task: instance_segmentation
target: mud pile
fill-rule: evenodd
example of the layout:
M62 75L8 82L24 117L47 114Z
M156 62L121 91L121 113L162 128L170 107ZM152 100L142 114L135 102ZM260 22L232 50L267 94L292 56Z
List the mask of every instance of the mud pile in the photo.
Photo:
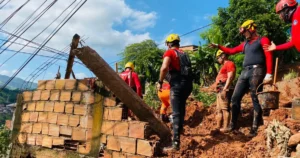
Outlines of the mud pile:
M206 108L200 103L188 105L185 118L184 135L181 136L181 148L179 152L168 153L168 157L216 157L233 158L231 157L242 158L247 157L251 158L270 157L275 156L274 151L269 153L266 146L265 130L270 122L275 118L291 129L292 133L297 133L300 129L300 124L290 119L290 110L281 108L276 110L272 110L269 116L264 116L264 125L260 126L257 136L252 138L248 137L252 123L252 115L253 111L252 104L246 103L244 101L242 108L241 115L238 122L239 128L238 132L225 134L216 130L216 123L215 119L216 113L216 104Z

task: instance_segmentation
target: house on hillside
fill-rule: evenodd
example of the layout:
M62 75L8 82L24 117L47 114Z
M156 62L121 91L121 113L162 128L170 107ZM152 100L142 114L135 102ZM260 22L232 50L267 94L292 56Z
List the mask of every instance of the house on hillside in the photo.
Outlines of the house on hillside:
M199 46L195 45L187 45L185 46L181 46L180 49L184 51L197 51Z

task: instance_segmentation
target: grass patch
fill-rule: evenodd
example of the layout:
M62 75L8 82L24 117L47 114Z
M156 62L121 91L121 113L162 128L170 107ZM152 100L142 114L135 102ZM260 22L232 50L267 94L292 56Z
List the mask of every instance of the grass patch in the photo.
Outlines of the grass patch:
M290 70L289 73L284 75L283 80L290 80L298 77L298 72L293 71L295 70Z

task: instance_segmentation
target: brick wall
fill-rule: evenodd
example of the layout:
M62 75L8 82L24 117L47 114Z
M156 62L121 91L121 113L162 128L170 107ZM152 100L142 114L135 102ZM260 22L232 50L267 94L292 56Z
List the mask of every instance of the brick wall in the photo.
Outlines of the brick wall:
M73 150L79 153L85 154L89 152L91 148L92 126L93 124L92 111L91 111L95 96L90 86L89 80L44 80L38 82L38 88L34 91L27 91L23 92L23 107L21 119L21 125L20 132L18 136L18 142L21 144L25 144L35 146L40 146L48 148L57 148L69 150Z
M150 157L154 156L156 144L155 141L147 140L152 133L151 129L146 122L136 121L130 121L124 117L124 113L126 113L123 108L116 105L116 98L112 97L108 98L108 97L104 99L104 113L102 126L101 131L102 135L100 141L103 147L105 145L104 158L139 158Z

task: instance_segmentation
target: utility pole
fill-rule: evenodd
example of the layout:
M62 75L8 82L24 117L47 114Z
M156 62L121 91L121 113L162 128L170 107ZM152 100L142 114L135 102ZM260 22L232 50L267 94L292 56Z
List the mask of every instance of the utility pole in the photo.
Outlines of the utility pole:
M118 74L118 63L116 63L115 66L116 71Z
M81 37L77 34L76 33L73 37L70 50L68 61L66 70L65 79L69 79L72 72L72 68L75 56L74 53L71 52L75 49L77 49L80 38Z

